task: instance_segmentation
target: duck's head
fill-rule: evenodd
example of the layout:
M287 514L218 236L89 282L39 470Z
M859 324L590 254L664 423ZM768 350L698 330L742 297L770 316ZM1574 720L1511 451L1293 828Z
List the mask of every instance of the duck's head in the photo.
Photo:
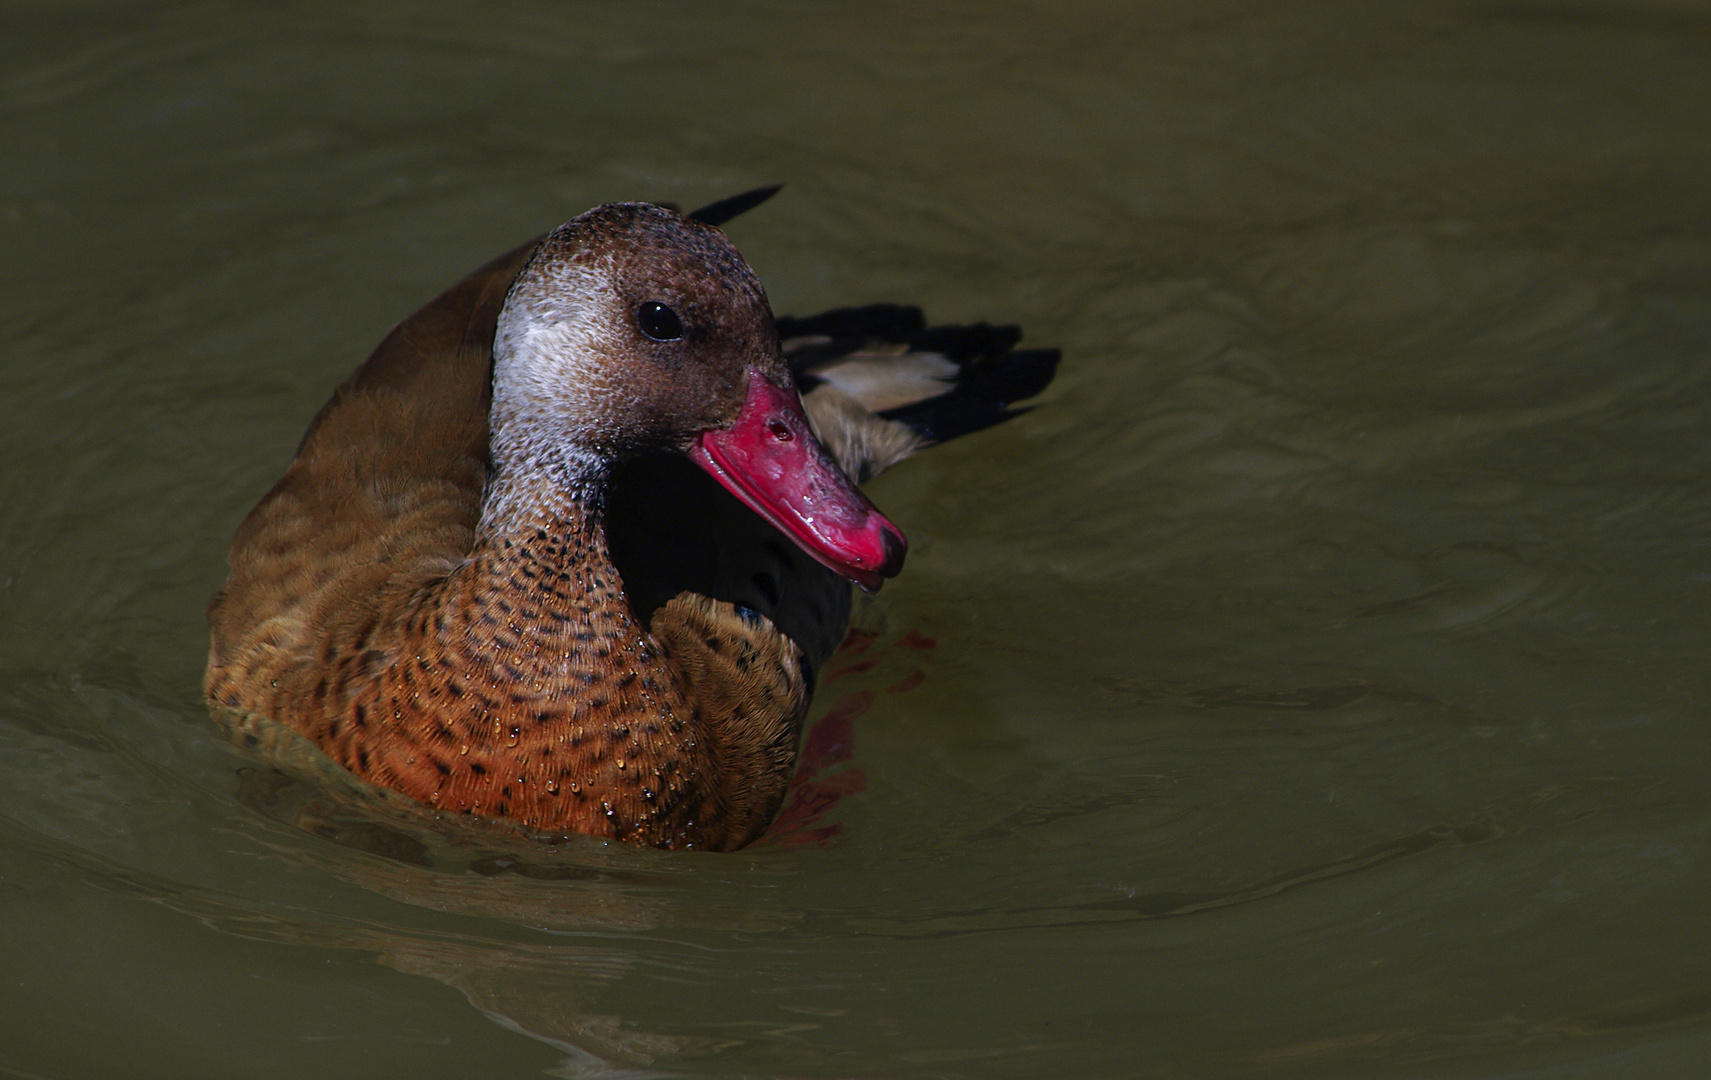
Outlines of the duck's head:
M570 489L605 474L612 465L644 450L675 449L687 456L821 563L870 590L899 571L906 548L904 537L851 483L812 434L779 344L767 298L755 274L718 229L651 204L623 203L598 206L549 234L519 274L501 311L494 344L493 455L498 470L547 472Z

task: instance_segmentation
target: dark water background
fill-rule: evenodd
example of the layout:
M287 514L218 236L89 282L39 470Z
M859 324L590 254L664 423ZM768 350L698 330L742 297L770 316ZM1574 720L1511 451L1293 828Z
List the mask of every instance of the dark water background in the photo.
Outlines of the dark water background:
M1711 448L1711 6L1705 3L1153 2L1125 4L31 3L0 4L0 1075L28 1078L692 1076L891 1077L1695 1077L1711 1063ZM786 193L729 229L785 313L881 299L920 302L939 320L1013 319L1066 359L1038 411L883 476L872 494L916 541L908 572L864 612L878 663L824 686L816 709L851 720L829 840L715 857L577 848L544 873L426 848L330 815L312 786L279 784L221 742L198 700L206 602L236 521L281 471L310 415L391 324L468 268L597 202L630 197L698 203L779 179Z

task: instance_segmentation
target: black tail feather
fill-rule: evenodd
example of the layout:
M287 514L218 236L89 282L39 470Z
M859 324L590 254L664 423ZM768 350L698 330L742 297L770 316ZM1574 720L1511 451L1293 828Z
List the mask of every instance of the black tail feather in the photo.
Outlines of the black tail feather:
M1042 391L1053 379L1061 353L1054 349L1014 350L1022 335L1019 326L986 324L929 326L919 307L890 304L836 309L809 317L783 317L776 320L780 338L786 348L786 358L804 392L821 381L807 370L859 351L931 353L954 362L962 369L943 394L879 413L882 417L904 423L933 443L941 442L991 426L1027 411L1010 406Z
M764 203L785 186L781 183L754 189L716 201L689 213L686 217L716 227Z
M1013 408L1013 403L1037 395L1053 380L1061 353L1055 349L1009 352L969 367L955 386L944 394L879 414L885 418L902 422L935 444L989 427L1024 413L1028 408Z

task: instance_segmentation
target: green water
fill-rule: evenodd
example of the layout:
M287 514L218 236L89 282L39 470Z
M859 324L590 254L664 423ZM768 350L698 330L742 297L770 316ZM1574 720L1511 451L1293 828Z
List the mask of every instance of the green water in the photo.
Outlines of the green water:
M1711 3L1578 3L692 4L13 3L0 8L0 1075L28 1078L694 1076L867 1077L1694 1077L1711 1070L1711 478ZM830 840L712 857L578 846L543 870L457 856L339 816L313 786L283 784L224 744L199 702L203 617L235 523L276 477L321 401L393 323L465 270L599 201L639 197L693 205L778 179L786 192L730 228L784 313L886 299L921 303L938 320L1012 319L1066 358L1037 411L886 474L871 494L915 542L907 572L863 612L879 663L825 684L815 708L857 713Z

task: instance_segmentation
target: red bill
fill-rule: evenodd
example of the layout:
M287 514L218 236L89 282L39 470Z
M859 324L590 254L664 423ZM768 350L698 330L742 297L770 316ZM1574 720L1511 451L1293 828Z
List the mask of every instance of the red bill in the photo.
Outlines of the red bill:
M716 480L822 564L871 592L900 571L908 545L902 533L855 487L813 435L795 390L777 387L756 369L750 368L746 403L729 429L703 431L688 449L688 456Z

